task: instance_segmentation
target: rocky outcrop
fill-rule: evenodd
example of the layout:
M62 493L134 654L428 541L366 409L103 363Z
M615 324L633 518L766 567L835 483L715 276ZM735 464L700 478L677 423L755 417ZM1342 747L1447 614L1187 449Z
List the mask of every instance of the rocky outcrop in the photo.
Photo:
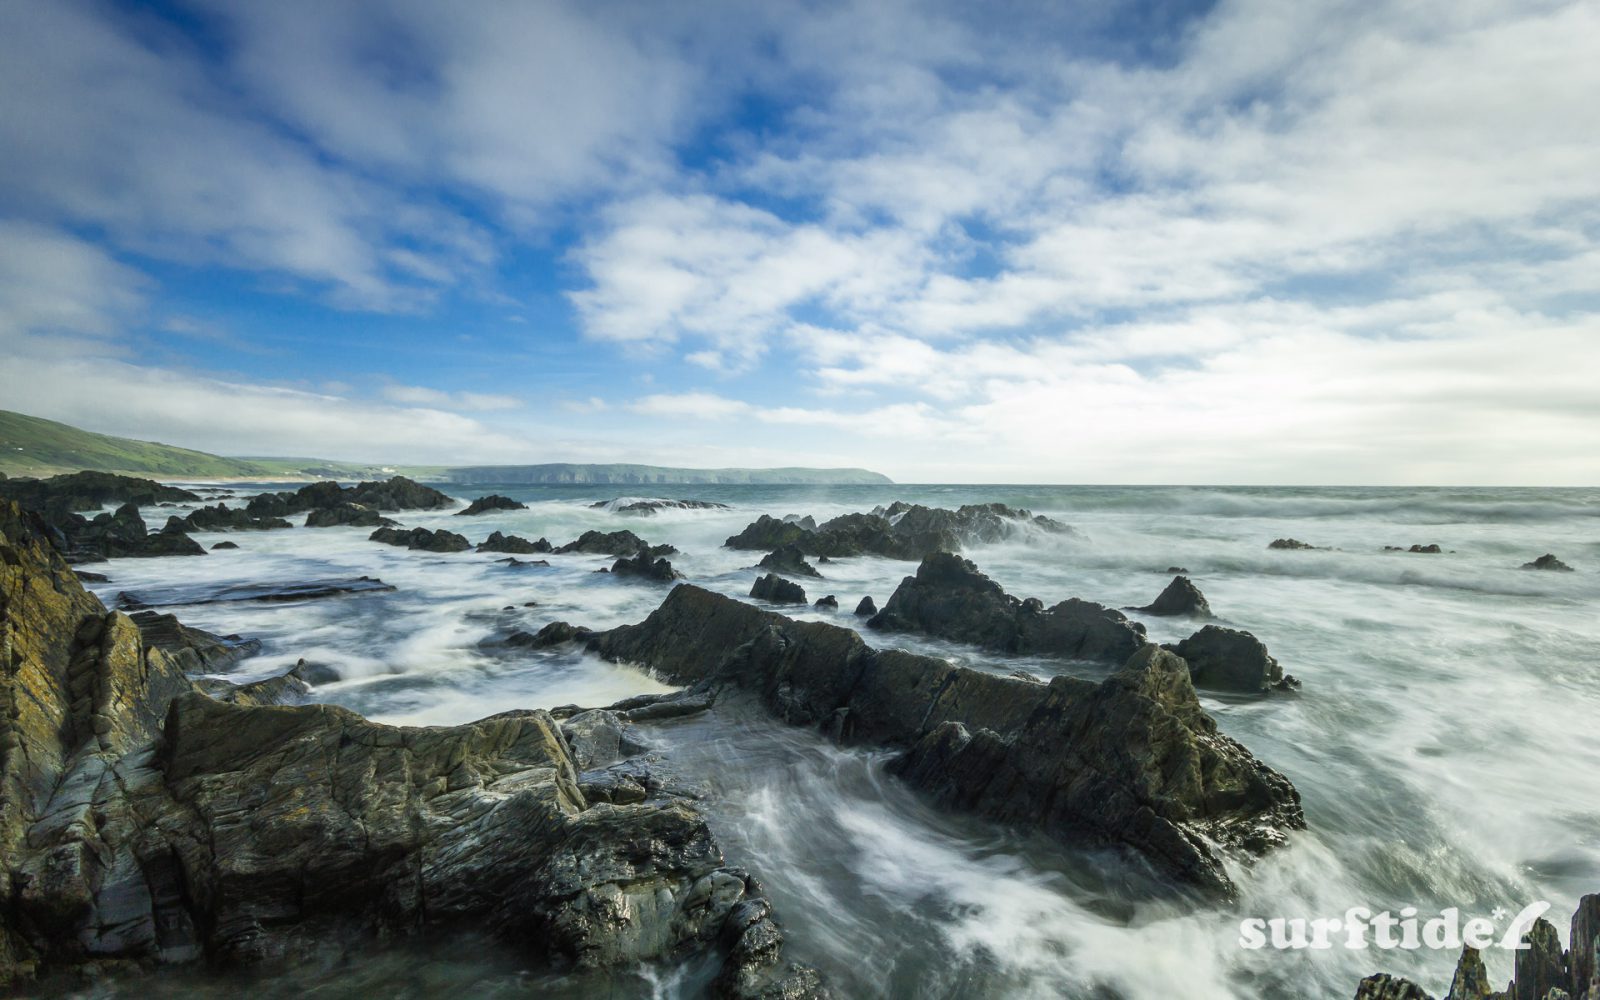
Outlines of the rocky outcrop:
M878 610L871 596L869 595L863 597L856 607L854 612L855 616L868 617L876 615Z
M268 705L304 695L304 680L291 674L207 696L123 614L105 612L43 540L44 524L10 504L0 504L0 617L5 643L0 689L0 987L11 987L34 975L90 962L150 966L204 962L216 969L279 967L314 957L320 962L416 936L468 931L496 936L540 969L594 969L706 956L720 967L713 992L730 998L822 996L815 972L783 963L781 934L755 879L727 862L693 803L652 784L624 804L586 797L579 760L549 712L510 712L458 727L413 729L377 725L339 707ZM611 751L574 730L594 765Z
M464 552L472 548L471 544L464 536L444 530L431 530L419 527L407 529L383 527L369 535L369 540L411 549L442 553Z
M257 639L247 639L236 634L224 636L182 624L174 615L148 610L134 612L129 617L138 628L146 649L160 649L186 673L214 673L229 670L241 660L260 652L263 644Z
M833 595L827 595L818 599L814 602L813 607L820 610L825 610L836 611L839 606L837 598Z
M578 539L554 549L555 553L582 553L621 556L632 556L642 551L654 557L673 554L678 551L675 547L665 544L652 546L631 531L625 529L613 532L586 531Z
M172 605L200 605L237 602L284 602L326 598L355 594L392 591L397 588L376 578L363 576L356 578L298 582L230 585L198 593L188 590L161 591L119 592L116 599L117 606L124 610L135 610Z
M1548 553L1531 562L1523 564L1521 568L1525 570L1538 570L1568 572L1573 572L1572 568L1554 555Z
M1597 971L1597 954L1600 950L1600 893L1583 896L1571 921L1570 950L1563 950L1559 931L1548 921L1539 917L1520 939L1521 948L1515 952L1513 979L1504 991L1493 989L1479 952L1470 946L1463 949L1446 1000L1600 1000L1600 975ZM1364 978L1357 989L1356 1000L1434 1000L1428 993L1411 981L1383 973Z
M307 515L305 527L396 527L398 522L382 516L377 509L362 504L346 502L331 506L312 509Z
M292 528L292 524L284 518L255 515L244 509L229 508L224 502L210 507L201 507L184 518L170 517L164 531L202 531L268 530Z
M702 509L731 509L728 504L697 500L618 498L613 500L601 501L590 504L591 509L605 509L614 513L649 516L660 510L671 509L695 510Z
M473 516L499 510L527 510L527 505L496 493L473 500L467 508L457 512L456 516Z
M820 572L805 560L804 554L798 546L791 543L777 548L762 558L758 564L758 568L784 575L821 578Z
M683 578L683 574L676 572L670 561L664 558L654 557L646 550L641 550L633 556L618 559L609 569L612 574L626 578L669 583Z
M93 562L111 558L148 558L170 556L204 555L206 549L185 534L181 528L170 524L160 532L150 533L136 506L128 502L111 514L102 513L90 520L73 513L62 514L50 523L57 546L71 563Z
M1064 658L1123 662L1145 643L1144 625L1130 621L1120 611L1073 598L1046 609L1038 599L1021 600L1008 594L967 560L949 553L936 553L923 560L915 576L905 578L881 611L867 622L869 629L918 632L972 644L995 651L1015 655L1046 655Z
M1212 612L1208 602L1197 586L1185 576L1177 575L1152 604L1134 610L1147 614L1159 616L1184 616L1204 618L1212 617Z
M1141 648L1117 674L1100 684L1059 676L1048 684L958 667L940 659L868 647L853 630L819 622L801 622L683 583L644 622L599 634L590 648L609 659L641 664L666 681L712 691L730 686L751 693L774 715L790 723L819 728L845 743L895 747L908 752L893 767L905 780L951 806L1072 841L1121 845L1138 853L1177 882L1226 895L1231 887L1219 852L1247 856L1281 842L1285 831L1305 825L1293 785L1223 734L1201 708L1183 661L1153 646Z
M723 544L728 548L773 550L792 545L805 555L836 558L869 554L904 560L919 560L933 553L958 551L965 545L996 542L1016 537L1029 530L1063 533L1072 529L1048 518L1000 504L966 505L954 511L898 502L870 513L845 514L812 529L797 521L763 515Z
M749 595L753 598L777 604L805 604L807 599L804 589L800 585L770 573L757 578Z
M211 546L211 551L226 550L235 550L239 549L239 545L233 541L224 540L216 543Z
M1164 647L1186 660L1196 687L1244 693L1257 693L1270 690L1288 690L1300 687L1298 679L1285 673L1264 644L1249 632L1209 624L1180 643Z
M543 537L531 542L524 538L514 535L508 535L496 530L483 542L476 547L477 551L512 554L525 554L548 553L553 551L553 546Z
M49 523L57 512L96 510L109 504L132 504L137 507L150 506L163 502L174 503L196 502L201 499L197 494L150 480L101 472L85 471L40 479L16 478L0 480L0 498L12 499L24 508L41 514Z
M349 502L382 511L427 510L443 509L454 505L454 501L447 495L435 489L421 485L406 477L396 476L381 482L365 482L346 488L333 481L323 481L310 484L298 490L262 494L250 499L246 509L254 515L283 517L322 508L333 508Z
M1325 550L1321 547L1312 545L1294 538L1278 538L1268 544L1268 549L1285 550Z

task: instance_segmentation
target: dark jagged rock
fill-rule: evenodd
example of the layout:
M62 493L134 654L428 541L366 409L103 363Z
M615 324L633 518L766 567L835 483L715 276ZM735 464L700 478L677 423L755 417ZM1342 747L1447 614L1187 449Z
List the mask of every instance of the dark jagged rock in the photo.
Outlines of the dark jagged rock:
M805 604L807 599L804 589L799 585L776 575L769 573L757 579L753 585L750 597L778 604Z
M501 564L513 569L534 568L547 567L551 564L546 560L520 560L513 557L506 557L506 558L495 560L496 564Z
M194 681L196 689L217 700L228 704L253 707L303 705L311 701L311 686L294 668L285 673L274 677L237 685L221 678L199 678Z
M9 640L0 696L0 989L30 977L91 963L149 966L200 962L218 970L346 960L348 955L412 937L463 931L493 934L539 967L593 969L707 957L723 995L742 998L822 996L815 972L783 964L780 935L755 879L727 863L702 816L685 800L646 784L644 800L621 805L589 800L580 787L578 763L548 712L510 712L464 726L411 729L378 725L333 705L267 705L304 696L305 681L294 672L235 689L206 684L227 702L201 692L125 615L106 612L44 541L45 524L9 504L0 504L0 624Z
M346 488L333 481L322 481L310 484L298 490L261 494L251 499L245 508L252 514L281 517L322 508L335 508L349 502L381 511L432 510L453 506L454 502L448 495L404 477L396 476L381 482L365 482Z
M533 542L516 535L506 535L499 531L495 531L483 542L476 547L476 551L515 554L551 553L554 547L543 537Z
M1164 616L1186 616L1206 618L1212 617L1212 612L1206 599L1199 589L1186 576L1177 575L1152 604L1134 610L1151 615Z
M706 501L692 500L616 498L612 500L595 502L589 505L593 509L605 509L615 513L648 516L664 509L731 509L728 504Z
M936 553L923 560L915 576L905 578L881 611L867 622L869 628L887 631L913 631L964 642L1012 655L1038 654L1065 658L1123 662L1144 644L1144 627L1111 608L1073 598L1047 609L1037 600L1022 601L1008 594L967 560L950 553Z
M1494 989L1478 951L1470 946L1463 949L1446 1000L1600 1000L1600 976L1596 969L1597 930L1600 923L1600 893L1583 896L1573 917L1570 951L1563 951L1557 927L1540 917L1520 939L1521 948L1514 953L1514 977L1505 992ZM1363 980L1356 994L1358 1000L1376 1000L1428 998L1428 994L1410 981L1380 973Z
M792 545L805 555L835 558L867 554L916 561L936 552L956 552L964 545L1002 541L1030 528L1050 532L1068 532L1072 529L1053 520L999 504L966 505L954 511L898 502L872 512L841 515L817 527L764 515L724 543L728 548L773 550Z
M1552 554L1546 554L1531 562L1523 564L1521 568L1525 570L1539 570L1569 572L1573 571L1571 567Z
M712 691L729 685L755 694L769 711L792 724L817 727L846 743L908 748L896 770L914 785L950 804L1065 839L1118 844L1131 848L1181 883L1226 893L1231 886L1212 842L1231 852L1260 852L1305 823L1294 786L1219 731L1200 706L1183 661L1153 646L1141 649L1115 676L1099 684L1059 676L1047 684L959 667L939 659L868 647L854 631L825 623L796 621L684 583L644 622L597 635L590 648L609 659L642 664L668 682Z
M871 596L869 595L863 597L856 607L854 613L857 616L869 617L877 614L878 610Z
M145 647L162 649L186 673L214 673L228 670L241 660L260 652L263 644L257 639L246 639L236 634L222 636L183 624L173 615L147 610L135 612L128 617L138 626Z
M1293 538L1279 538L1269 543L1268 548L1280 550L1323 550L1322 548Z
M464 536L441 529L431 530L419 527L407 530L387 527L378 529L369 536L369 540L411 549L442 553L450 553L467 551L472 548L471 544Z
M786 514L781 520L786 523L793 523L809 531L814 531L817 527L817 523L812 515L806 515Z
M186 532L195 531L271 530L292 528L292 524L284 518L254 515L245 509L229 508L224 502L211 507L201 507L184 518L170 517L165 530Z
M315 661L310 661L303 658L297 660L295 666L290 673L313 687L334 683L343 679L339 671L330 665Z
M50 522L56 512L95 510L111 503L150 506L164 502L196 502L201 499L197 494L150 480L101 472L86 471L39 479L16 478L0 481L0 497L14 500L26 509L42 514Z
M473 516L497 510L522 510L527 509L526 505L507 497L495 493L472 501L467 508L457 512L456 516Z
M1407 551L1411 553L1424 554L1441 554L1443 550L1436 544L1412 544Z
M150 533L136 506L128 502L112 513L101 513L90 519L69 511L41 515L46 525L46 534L70 563L95 562L111 558L139 557L144 558L172 555L205 555L205 549L177 529L171 527L154 534Z
M100 583L110 582L110 577L104 574L81 570L74 570L75 574L80 581L87 583L91 582Z
M630 578L669 583L683 578L683 574L676 572L670 562L664 558L654 558L647 550L641 550L633 556L620 558L609 568L612 574Z
M1298 688L1298 680L1283 673L1281 666L1256 637L1246 631L1208 625L1177 644L1165 647L1180 656L1188 663L1194 683L1199 687L1247 693Z
M333 597L354 594L395 591L395 587L375 578L363 576L351 579L286 583L246 584L228 586L201 593L184 591L147 593L120 592L116 599L118 607L124 610L136 610L171 605L201 605L236 602L284 602Z
M235 550L239 549L239 545L235 542L224 540L216 543L211 546L211 551L224 550Z
M1187 568L1175 566L1170 566L1164 571L1168 573L1186 575L1190 572Z
M558 621L547 624L535 634L519 631L506 638L501 644L518 648L539 649L587 639L594 634L588 629Z
M777 548L762 558L757 567L784 575L821 578L821 573L807 562L799 546L791 543Z
M629 530L624 529L615 532L586 531L578 539L554 549L555 553L561 554L573 552L619 556L632 556L642 551L654 557L673 554L678 551L674 546L664 544L653 546Z
M818 609L829 610L837 610L839 606L837 599L834 595L827 595L814 602L814 607Z
M332 506L315 508L308 513L305 523L305 527L333 527L337 526L360 527L395 527L399 523L391 519L381 516L377 509L359 503L339 503Z

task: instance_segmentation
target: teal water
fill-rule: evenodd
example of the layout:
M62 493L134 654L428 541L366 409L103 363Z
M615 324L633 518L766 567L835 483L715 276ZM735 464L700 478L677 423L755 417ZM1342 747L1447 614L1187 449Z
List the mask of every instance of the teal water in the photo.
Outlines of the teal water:
M734 708L655 731L665 754L711 790L705 805L732 861L756 872L770 889L795 957L820 966L843 996L1254 998L1351 996L1360 976L1379 969L1413 974L1442 994L1454 952L1241 949L1241 917L1338 917L1352 906L1482 915L1546 899L1563 927L1575 899L1600 883L1600 490L969 486L651 487L640 495L718 500L734 508L630 517L588 507L619 487L447 486L464 500L495 491L529 502L530 509L461 519L446 512L398 515L403 524L450 528L478 541L495 529L564 543L588 528L626 528L684 551L671 560L692 582L735 596L747 595L759 554L724 550L719 543L762 513L831 516L904 499L939 506L1001 500L1073 525L1072 536L1040 534L964 552L1012 593L1053 602L1073 595L1120 607L1147 604L1182 565L1227 625L1252 630L1305 686L1297 697L1204 700L1224 730L1296 782L1311 829L1238 875L1243 899L1230 909L1154 900L1140 871L1113 853L1070 851L979 822L939 815L883 775L883 755L842 749ZM548 569L508 569L488 554L430 555L370 543L358 528L230 535L242 548L198 559L114 560L104 597L125 589L193 596L221 584L372 574L399 587L395 593L283 606L199 605L174 609L191 625L263 638L267 652L241 666L239 680L276 673L303 656L335 666L345 677L318 695L397 724L457 723L518 706L599 705L663 685L639 672L569 652L497 653L478 648L486 637L559 619L600 628L644 618L664 591L595 575L604 556L548 556ZM864 593L882 602L914 564L865 557L832 563L807 594L835 593L844 613L798 613L854 627L849 611ZM868 634L868 642L909 646L984 669L1100 676L1104 667L1000 657L953 644ZM457 956L441 974L476 991L536 992L551 985ZM684 995L693 975L649 968L610 983L610 995ZM319 989L388 983L398 992L417 974L390 958L360 972L328 972ZM1169 642L1193 631L1192 623L1148 618L1152 639ZM1548 551L1577 569L1560 575L1517 568ZM1276 537L1296 537L1327 551L1268 551ZM1494 979L1510 978L1508 953L1485 954ZM1382 551L1437 542L1441 556Z

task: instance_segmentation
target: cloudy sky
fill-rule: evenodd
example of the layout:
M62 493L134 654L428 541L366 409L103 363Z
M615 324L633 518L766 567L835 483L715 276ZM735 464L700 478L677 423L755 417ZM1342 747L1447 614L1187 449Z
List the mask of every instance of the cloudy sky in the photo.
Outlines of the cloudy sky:
M1597 484L1600 471L1600 4L1511 0L920 3L390 2L152 3L0 0L0 406L110 432L230 453L427 462L641 461L685 465L857 465L907 481Z

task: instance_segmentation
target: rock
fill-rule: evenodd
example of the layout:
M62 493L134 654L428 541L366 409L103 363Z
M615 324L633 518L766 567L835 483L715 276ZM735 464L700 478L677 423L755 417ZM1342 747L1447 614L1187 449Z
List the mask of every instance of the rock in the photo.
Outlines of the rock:
M1177 644L1165 647L1187 661L1195 686L1219 690L1249 693L1296 688L1299 682L1283 673L1281 666L1256 637L1246 631L1208 625Z
M808 600L802 586L770 573L756 580L750 593L750 597L778 604L804 604Z
M893 767L904 780L948 805L1076 842L1109 843L1129 847L1176 881L1226 895L1232 889L1219 850L1232 854L1258 853L1283 840L1283 831L1304 827L1304 818L1293 785L1222 734L1200 706L1184 661L1152 645L1141 648L1118 673L1100 684L1060 676L1045 684L951 665L936 658L868 647L853 630L820 622L801 622L683 583L643 622L596 635L590 649L611 660L641 664L667 682L712 691L728 685L750 692L774 715L792 724L816 727L845 743L894 747L909 751Z
M1164 571L1168 573L1187 575L1190 571L1187 568L1175 566L1170 566Z
M23 478L0 480L0 497L14 500L24 508L40 514L50 523L57 512L96 510L111 503L151 506L163 502L198 502L201 498L195 493L146 479L101 472L86 471L54 476L44 480Z
M577 767L581 771L610 766L627 757L632 757L648 749L640 736L616 712L604 710L589 710L573 716L561 722L561 732L566 739Z
M332 481L312 483L296 491L261 494L251 499L245 508L252 514L281 517L351 503L381 511L430 510L446 508L454 505L454 501L442 492L419 484L405 477L397 476L383 482L363 482L347 489Z
M546 648L574 641L586 641L594 634L588 629L557 621L547 624L534 634L519 631L506 638L501 644L520 648L537 649Z
M1412 544L1407 551L1411 553L1426 554L1441 554L1443 550L1436 544Z
M800 522L763 515L723 544L728 548L776 550L792 544L805 555L835 558L868 554L917 561L935 552L959 550L963 545L1005 540L1029 529L1064 533L1072 530L1056 521L999 504L967 505L954 511L901 503L867 513L846 514L813 528Z
M1552 554L1546 554L1531 562L1523 564L1521 568L1525 570L1541 570L1571 572L1572 568Z
M1279 538L1268 544L1268 549L1291 550L1323 550L1319 547L1291 538Z
M664 544L653 546L629 530L625 529L613 532L586 531L578 539L552 550L558 554L575 552L619 556L632 556L642 551L653 557L673 554L678 551L674 546Z
M589 505L593 509L605 509L614 513L650 516L663 509L731 509L728 504L696 500L690 500L618 498L612 500L595 502Z
M397 546L403 546L408 549L444 553L461 552L473 548L464 536L441 529L436 531L418 527L407 530L383 527L369 535L369 540Z
M161 532L149 533L136 505L127 502L111 514L101 513L91 520L71 512L59 512L46 529L56 547L71 562L90 562L113 558L136 557L145 558L173 555L206 555L205 549L170 524Z
M550 553L554 547L542 537L535 542L531 542L524 538L514 535L506 535L499 531L495 531L483 542L477 546L477 551L516 554Z
M173 615L147 610L132 613L129 617L138 628L145 647L162 649L185 673L213 673L228 671L241 660L259 653L263 647L259 639L245 639L236 634L223 636L184 625Z
M1586 1000L1600 1000L1600 948L1600 894L1590 894L1582 897L1572 919L1570 941L1570 957L1571 985L1574 996Z
M1123 662L1144 644L1144 625L1130 621L1120 612L1086 601L1071 598L1047 609L1038 600L1023 601L1009 595L967 560L949 553L936 553L923 560L915 576L905 578L881 611L868 621L867 627L885 631L912 631L964 642L1012 655L1046 655L1064 658Z
M246 706L272 706L303 705L310 701L311 685L293 669L282 675L243 684L235 684L223 678L200 678L195 680L196 688L211 697L225 703Z
M409 729L378 725L336 706L263 704L304 694L304 679L292 673L242 687L205 685L232 704L204 694L125 615L105 612L46 541L44 521L0 503L0 627L8 639L6 669L0 672L0 889L7 904L0 919L0 988L32 973L200 962L217 971L312 961L339 964L358 951L458 931L495 936L537 969L599 969L669 961L697 961L731 996L822 996L815 974L781 960L781 937L755 879L727 863L712 832L690 802L645 782L623 805L588 800L580 788L578 760L548 712L508 712L464 726Z
M1490 1000L1496 992L1490 982L1486 968L1477 949L1467 945L1461 954L1446 1000Z
M1434 1000L1434 998L1409 980L1384 974L1377 974L1362 980L1355 995L1355 1000Z
M522 510L527 509L526 505L501 495L493 494L473 500L467 508L457 512L456 516L473 516L497 510Z
M670 562L664 558L653 558L647 550L640 550L636 555L618 559L609 569L613 574L630 578L669 583L683 578L683 574L676 572Z
M793 523L809 531L814 531L817 527L817 523L811 515L799 515L790 513L785 515L781 520L786 523Z
M863 597L856 607L854 613L857 616L869 617L877 614L877 609L872 597L869 595Z
M101 583L110 582L110 577L105 574L98 573L80 570L74 570L75 574L81 582L89 583L90 582Z
M231 509L224 502L211 507L201 507L182 519L170 517L165 530L185 532L194 531L271 530L292 528L292 523L279 517L258 516L245 509Z
M496 564L501 564L513 569L536 568L547 567L551 564L546 560L519 560L514 557L506 557L506 558L495 560Z
M1152 604L1134 610L1147 614L1159 616L1185 616L1207 618L1212 617L1212 612L1206 599L1198 588L1186 576L1177 575Z
M818 599L813 606L818 609L829 610L837 610L839 606L837 599L834 595L828 595Z
M261 601L265 602L296 601L365 593L395 591L395 587L375 578L364 576L352 579L282 583L233 585L199 593L183 590L168 592L120 592L116 599L119 609L136 610L167 605L201 605L221 603Z
M380 515L377 509L361 504L350 502L344 502L331 506L312 509L306 516L305 527L333 527L338 526L361 527L397 527L398 522Z
M211 546L212 551L223 550L235 550L239 549L238 544L231 541L224 540L216 543Z
M805 561L804 554L798 545L792 543L780 546L762 558L758 564L758 568L785 575L821 578L821 573Z
M1566 955L1562 948L1559 932L1549 921L1539 917L1521 939L1521 943L1529 947L1514 953L1514 1000L1545 1000L1552 989L1565 989L1569 984L1566 966Z
M335 683L343 679L342 675L335 668L330 665L302 658L297 661L295 666L289 673L314 687Z

